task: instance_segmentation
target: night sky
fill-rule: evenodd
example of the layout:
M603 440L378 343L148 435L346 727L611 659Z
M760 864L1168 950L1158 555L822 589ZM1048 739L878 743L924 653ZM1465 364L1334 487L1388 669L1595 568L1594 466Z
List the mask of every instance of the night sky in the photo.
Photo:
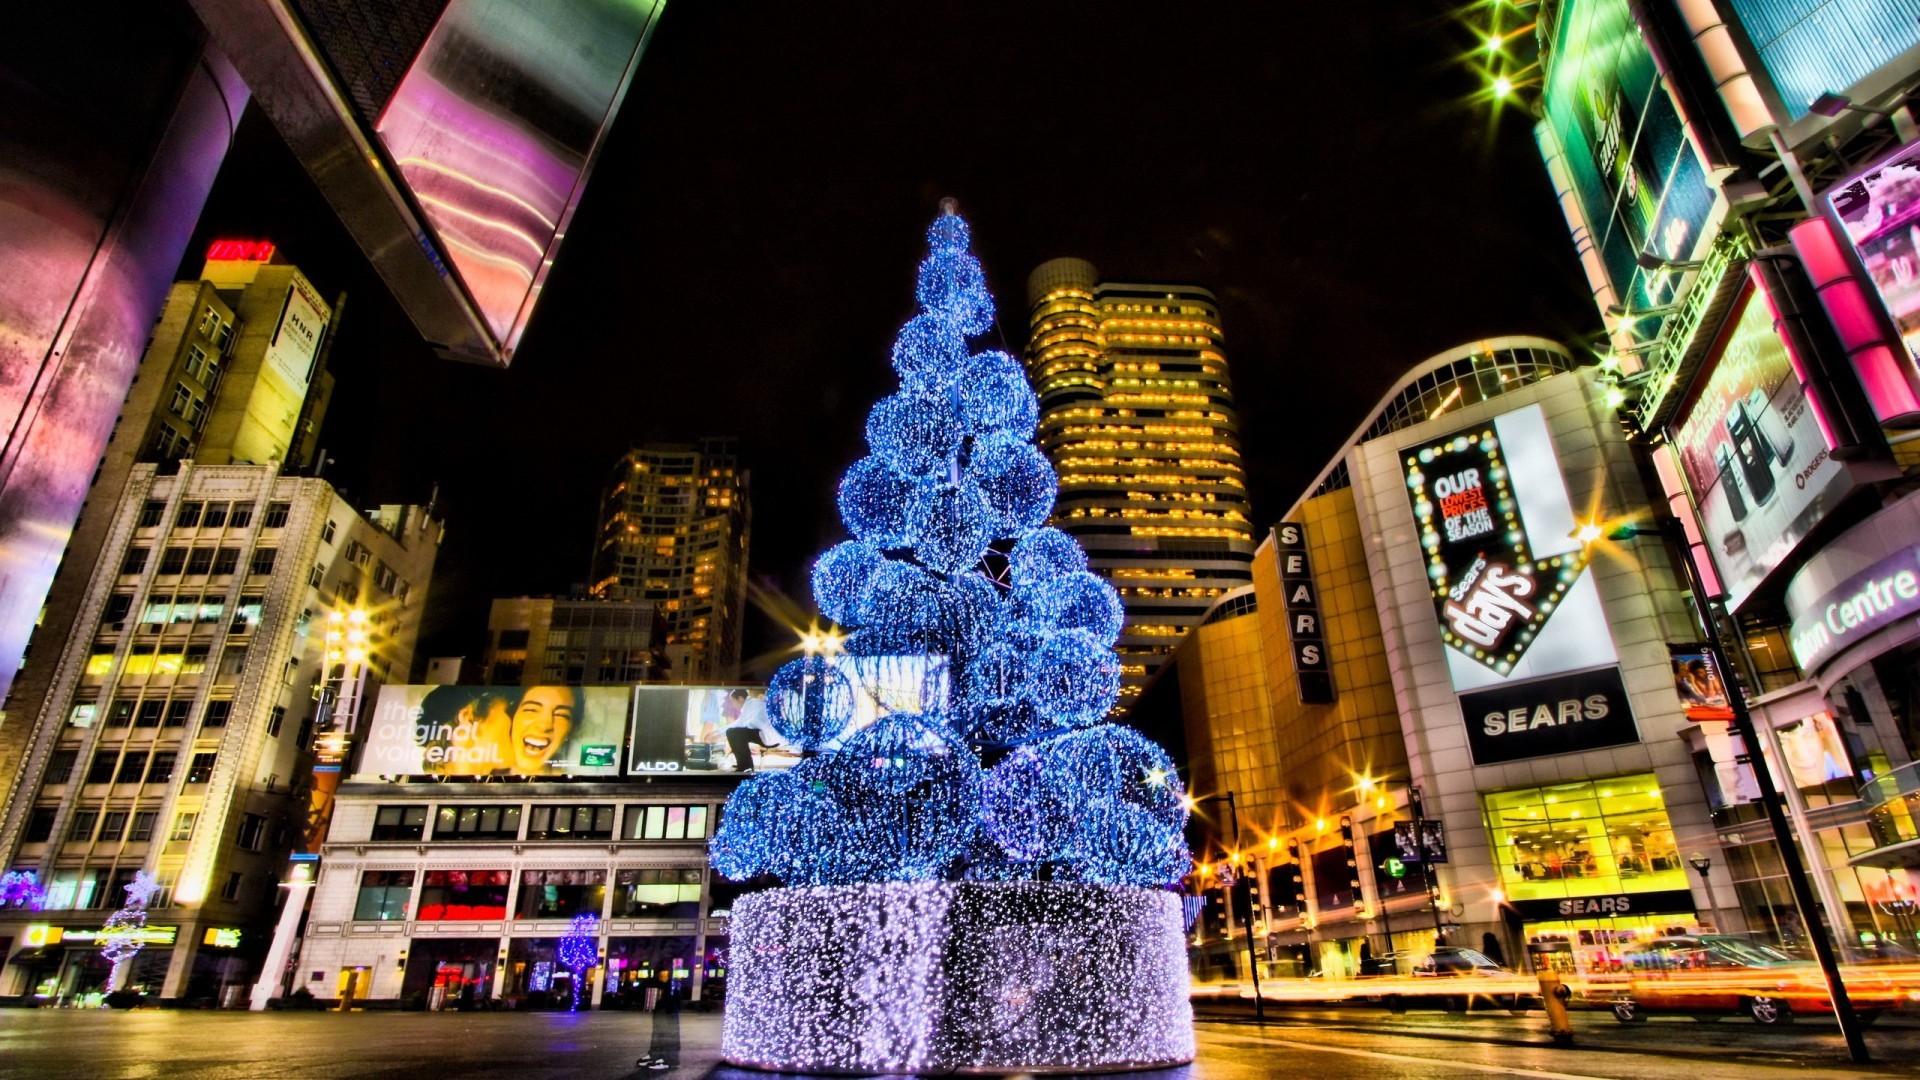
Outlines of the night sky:
M1199 282L1220 296L1258 527L1282 513L1400 372L1432 353L1495 333L1585 336L1599 327L1522 111L1473 100L1481 82L1461 59L1477 40L1445 7L1404 4L1089 3L787 4L681 0L668 3L511 369L503 373L439 359L422 343L263 116L249 109L182 271L192 277L208 239L270 238L328 294L350 294L331 360L339 385L321 440L333 462L326 473L357 504L426 500L436 484L448 528L419 655L478 655L490 597L561 592L586 579L599 490L618 455L637 442L738 434L753 477L753 575L806 603L805 567L842 533L831 499L841 470L862 454L865 411L893 386L888 344L913 309L913 274L941 196L959 198L1001 309L996 347L1024 348L1026 274L1040 261L1067 254L1091 260L1107 278Z

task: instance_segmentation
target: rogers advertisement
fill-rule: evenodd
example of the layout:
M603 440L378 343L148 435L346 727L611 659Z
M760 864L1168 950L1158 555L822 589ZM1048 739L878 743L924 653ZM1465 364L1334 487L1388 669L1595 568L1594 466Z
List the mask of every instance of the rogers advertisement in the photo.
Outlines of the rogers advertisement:
M1710 373L1672 428L1672 443L1678 454L1731 609L1735 609L1853 486L1842 464L1832 458L1765 303L1750 285L1729 322L1730 329Z

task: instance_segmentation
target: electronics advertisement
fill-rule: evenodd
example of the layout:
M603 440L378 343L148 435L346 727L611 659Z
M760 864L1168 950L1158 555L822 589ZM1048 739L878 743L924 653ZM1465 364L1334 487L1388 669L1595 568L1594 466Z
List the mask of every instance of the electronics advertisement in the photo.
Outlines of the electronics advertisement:
M1872 170L1833 191L1826 197L1911 355L1920 360L1920 144L1911 144Z
M1750 285L1737 305L1713 367L1669 430L1731 610L1735 610L1854 485L1841 463L1833 459L1779 337L1767 304Z
M497 687L400 685L381 687L356 774L358 778L401 777L512 777L613 776L620 772L620 750L628 722L629 688L564 686Z

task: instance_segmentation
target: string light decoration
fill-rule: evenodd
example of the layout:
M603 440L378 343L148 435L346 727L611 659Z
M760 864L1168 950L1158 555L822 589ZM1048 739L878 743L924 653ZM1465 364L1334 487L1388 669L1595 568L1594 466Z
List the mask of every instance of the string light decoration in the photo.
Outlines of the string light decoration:
M160 887L159 882L145 870L139 870L131 883L125 886L127 902L106 920L98 936L100 956L113 964L107 984L110 990L122 987L122 973L125 966L144 947L147 912L151 900Z
M950 209L933 223L916 285L920 311L899 331L891 355L901 388L875 405L865 427L871 454L848 469L837 494L842 520L854 538L827 550L814 565L811 582L820 612L851 632L836 657L806 656L781 667L769 684L769 714L779 732L810 755L788 770L751 777L734 790L708 852L714 869L734 881L771 876L785 886L744 897L734 906L724 1053L733 1063L783 1069L870 1072L1026 1069L1053 1071L1154 1067L1191 1059L1193 1036L1176 884L1189 868L1182 834L1187 815L1170 758L1142 735L1102 722L1119 696L1120 599L1069 535L1044 526L1057 496L1057 475L1032 440L1039 408L1019 361L997 350L968 355L968 339L992 327L994 306L965 223Z
M590 912L574 916L568 931L559 942L557 955L561 965L571 972L572 999L569 1012L579 1012L583 987L589 971L599 964L598 943L598 917Z
M45 889L39 885L36 870L0 872L0 909L10 908L37 911L44 908L46 897Z
M839 735L853 717L855 706L852 682L824 656L808 655L790 662L777 671L768 684L766 704L770 722L785 741L803 750L816 749Z
M734 1064L775 1071L918 1074L1118 1071L1173 1066L1193 1059L1194 1044L1179 894L1166 890L1014 881L862 885L763 891L739 898L732 907L723 1057Z

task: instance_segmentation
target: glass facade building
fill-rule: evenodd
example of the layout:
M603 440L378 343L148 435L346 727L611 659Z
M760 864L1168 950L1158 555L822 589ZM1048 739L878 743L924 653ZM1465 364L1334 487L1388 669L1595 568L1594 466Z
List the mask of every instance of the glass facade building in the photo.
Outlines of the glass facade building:
M1040 265L1028 279L1030 334L1026 363L1041 405L1039 442L1060 475L1053 523L1076 537L1087 551L1092 569L1112 580L1128 617L1117 648L1123 664L1122 710L1220 596L1250 583L1253 541L1234 405L1217 304L1211 292L1193 285L1105 282L1085 260L1059 258Z

